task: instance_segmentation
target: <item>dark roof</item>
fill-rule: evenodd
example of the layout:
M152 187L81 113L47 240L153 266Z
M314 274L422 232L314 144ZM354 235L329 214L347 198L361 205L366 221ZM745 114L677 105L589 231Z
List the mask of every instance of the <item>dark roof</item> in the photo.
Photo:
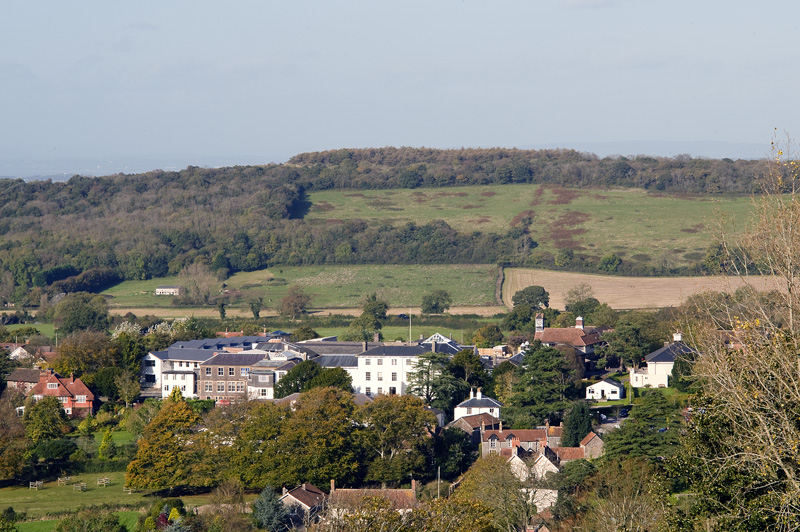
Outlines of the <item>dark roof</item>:
M19 382L38 383L40 376L40 371L36 369L17 368L13 371L7 376L6 381L13 382Z
M353 396L354 403L359 406L362 406L374 402L373 398L365 394L359 393L354 393Z
M358 367L357 357L353 355L320 355L312 360L324 368L349 367Z
M645 359L646 362L674 362L678 355L691 353L696 353L696 351L684 343L682 342L673 342L649 354Z
M388 356L418 356L431 350L420 346L379 346L370 349L357 356L365 357Z
M254 347L257 349L267 351L273 353L277 352L292 351L305 354L308 358L317 356L319 353L299 343L281 342L261 342Z
M487 408L502 407L502 404L498 401L492 398L484 396L480 398L474 397L466 400L458 404L457 407L478 408Z
M523 362L524 358L524 353L519 353L507 359L509 360L507 361L516 366L520 366Z
M232 353L222 352L205 361L200 365L228 365L251 366L259 362L265 358L265 354L245 353Z
M296 500L308 509L314 508L322 503L326 497L326 494L316 487L309 483L305 483L282 495L279 500L283 501L284 498L290 497Z
M606 383L617 387L622 388L623 386L620 382L612 378L605 378L600 382L604 382Z
M152 355L163 360L178 360L199 362L203 362L210 358L214 355L214 351L206 349L178 349L180 350L151 352Z
M312 349L317 353L321 355L357 355L363 353L368 349L383 344L371 342L367 343L367 349L364 348L364 342L316 341L299 342L299 345L307 346Z

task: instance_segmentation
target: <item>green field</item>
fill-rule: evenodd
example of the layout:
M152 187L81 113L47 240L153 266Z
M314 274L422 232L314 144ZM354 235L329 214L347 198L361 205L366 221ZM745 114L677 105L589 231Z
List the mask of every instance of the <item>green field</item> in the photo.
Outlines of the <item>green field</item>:
M247 299L262 296L265 308L274 308L286 293L290 285L300 285L312 298L312 308L350 308L359 307L364 296L373 292L387 301L392 308L420 306L422 295L434 289L444 288L452 295L454 306L495 306L495 285L498 273L496 265L360 265L356 266L325 266L279 267L268 270L237 273L225 282L227 290L241 292L241 307L247 308ZM127 281L105 291L104 295L112 296L110 303L112 307L170 307L171 296L154 296L155 287L164 284L179 284L176 277L143 281Z
M55 334L55 328L54 324L50 323L46 324L36 323L33 324L29 323L24 324L14 324L5 326L7 330L12 331L22 328L33 327L37 329L41 334L46 336L51 339L53 339Z
M32 521L15 524L20 532L49 532L54 529L59 520L43 520L41 521ZM115 513L119 516L121 524L122 524L131 532L135 531L137 527L139 513L135 511L120 511Z
M558 187L535 185L505 185L501 186L476 186L442 189L349 191L331 190L309 194L312 206L305 219L322 223L359 218L374 224L424 223L440 218L461 232L477 231L504 233L525 217L532 218L531 235L542 250L554 253L559 249L566 248L599 256L614 252L623 257L634 257L637 261L658 263L668 260L678 266L692 263L702 258L715 233L720 211L743 221L751 209L751 199L746 197L674 196L648 193L640 189L566 189Z

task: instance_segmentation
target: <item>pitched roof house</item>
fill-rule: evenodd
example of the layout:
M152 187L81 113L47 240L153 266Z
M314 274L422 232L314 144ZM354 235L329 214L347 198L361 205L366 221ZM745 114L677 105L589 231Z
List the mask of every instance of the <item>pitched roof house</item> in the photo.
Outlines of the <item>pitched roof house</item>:
M483 396L481 388L477 388L477 392L471 388L470 393L470 397L456 406L454 410L454 420L466 416L485 413L499 418L502 405L499 401L490 397Z
M586 399L603 400L615 400L625 398L625 388L620 382L610 378L606 378L586 388Z
M81 380L71 375L68 379L49 369L40 374L39 381L31 390L29 394L37 400L47 396L53 396L58 398L67 415L73 418L82 417L94 413L96 402L96 396Z
M545 328L543 324L543 316L540 321L541 313L536 318L536 330L534 338L541 341L545 345L552 347L561 346L568 346L572 347L584 355L592 355L597 347L602 346L604 342L601 338L602 329L597 327L584 326L582 317L576 318L576 325L573 327L557 328Z
M288 509L291 516L301 516L304 514L312 514L321 508L327 497L327 495L318 488L309 483L304 483L291 490L287 490L284 486L282 495L278 500Z
M630 368L630 380L631 386L636 388L647 387L669 387L672 372L676 358L682 355L687 355L697 351L682 342L681 333L673 334L673 342L667 344L663 347L649 354L645 359L646 366L640 369L634 368Z
M344 489L336 488L334 480L331 480L331 489L328 498L328 503L330 508L341 515L347 513L348 511L361 505L364 497L378 497L383 498L389 501L394 509L399 512L404 513L411 510L417 506L416 485L416 481L412 479L410 489Z
M26 395L33 389L35 385L39 383L41 370L33 369L17 368L6 377L7 387L11 389L15 389L21 393Z

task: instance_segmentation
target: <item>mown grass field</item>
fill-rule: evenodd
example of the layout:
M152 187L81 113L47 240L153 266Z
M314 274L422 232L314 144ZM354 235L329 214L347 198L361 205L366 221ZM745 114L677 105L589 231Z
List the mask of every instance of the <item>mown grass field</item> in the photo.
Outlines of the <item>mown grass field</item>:
M475 186L441 189L350 191L343 189L310 193L311 209L304 219L324 223L360 218L370 223L399 225L409 222L424 223L441 218L460 231L467 232L477 231L504 233L527 217L532 219L531 234L542 250L554 253L563 248L598 256L614 252L621 257L635 257L640 262L669 263L677 266L691 264L703 256L712 239L721 212L738 220L745 220L751 209L751 199L746 197L676 196L649 193L639 189L573 189L536 185L505 185L501 186Z
M286 294L290 285L298 285L312 296L311 307L316 308L358 308L366 295L375 292L393 307L418 307L424 294L438 288L446 289L452 296L454 306L495 306L495 286L499 269L493 265L361 265L356 266L331 266L277 267L272 269L238 273L225 281L226 289L241 292L243 315L250 315L247 300L253 297L263 297L265 310L262 314L268 314ZM172 296L154 296L155 287L164 284L179 284L176 277L142 281L126 281L102 293L111 297L110 306L118 308L171 308ZM216 314L216 308L210 310Z

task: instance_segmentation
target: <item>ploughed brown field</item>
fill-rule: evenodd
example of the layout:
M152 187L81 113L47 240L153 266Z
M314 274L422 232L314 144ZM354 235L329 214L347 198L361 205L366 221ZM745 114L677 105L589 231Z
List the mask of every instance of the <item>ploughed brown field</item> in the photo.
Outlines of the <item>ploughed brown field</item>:
M775 278L767 277L739 277L723 276L659 278L610 276L516 268L507 268L505 272L505 278L503 286L503 301L509 308L513 306L512 297L519 290L531 285L541 285L550 293L550 307L563 310L566 293L571 289L581 284L588 284L599 301L615 309L642 309L678 306L690 295L705 291L718 291L731 292L748 284L760 291L780 288Z

